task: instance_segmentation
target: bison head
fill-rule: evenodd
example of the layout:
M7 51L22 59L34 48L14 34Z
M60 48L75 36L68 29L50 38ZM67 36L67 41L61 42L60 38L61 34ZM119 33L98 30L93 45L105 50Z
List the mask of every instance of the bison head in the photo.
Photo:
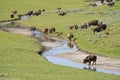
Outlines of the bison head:
M84 58L83 63L87 63L88 61L89 60L85 59Z

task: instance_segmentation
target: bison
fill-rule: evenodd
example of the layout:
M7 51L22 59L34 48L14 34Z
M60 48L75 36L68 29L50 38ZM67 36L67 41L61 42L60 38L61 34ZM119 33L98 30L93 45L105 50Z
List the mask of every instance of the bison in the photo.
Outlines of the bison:
M44 28L46 29L42 30L42 33L48 33L48 28Z
M56 31L57 30L53 27L50 27L48 30L49 33L52 33Z
M13 18L14 18L14 14L11 14L10 17Z
M29 29L33 31L37 30L38 29L34 26L33 26Z
M73 30L71 29L77 30L78 29L78 25L76 23L75 25L69 26L69 29Z
M87 23L89 24L87 25L92 26L93 25L94 26L98 26L102 24L102 21L97 20L93 20Z
M88 55L88 57L87 55L83 61L83 63L87 63L88 61L89 65L91 65L92 60L93 61L92 65L96 64L94 65L96 65L97 56L95 55Z
M103 25L97 26L93 31L95 35L95 32L99 32L105 30L106 30L107 26L106 24L101 24Z
M41 14L41 10L39 10L35 12L34 11L33 16L36 15L37 16Z
M73 34L68 33L67 38L71 41L74 36Z
M31 16L33 13L32 9L31 11L29 11L25 14Z
M116 4L113 2L108 2L107 4L108 6L112 6Z
M80 26L82 30L83 29L85 29L89 26L87 25L89 24L85 23Z
M13 15L14 14L17 14L17 10L12 10Z
M63 16L66 15L66 12L60 11L58 14L59 16Z

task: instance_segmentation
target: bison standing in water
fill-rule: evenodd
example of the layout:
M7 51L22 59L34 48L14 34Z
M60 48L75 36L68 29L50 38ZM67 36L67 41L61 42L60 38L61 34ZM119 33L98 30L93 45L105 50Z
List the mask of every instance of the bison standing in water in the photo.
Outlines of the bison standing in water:
M96 65L97 56L93 55L88 55L83 61L83 63L87 63L88 62L90 66L92 61L94 62L91 64L95 65L94 64Z

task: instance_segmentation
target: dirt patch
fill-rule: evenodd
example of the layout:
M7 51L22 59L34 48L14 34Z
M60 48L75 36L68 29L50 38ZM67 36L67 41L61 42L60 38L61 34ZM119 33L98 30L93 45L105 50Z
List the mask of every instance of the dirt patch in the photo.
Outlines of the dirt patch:
M20 34L28 36L32 36L33 34L32 30L31 32L29 28L22 28L24 29L20 28L3 28L4 31L7 31L13 33Z

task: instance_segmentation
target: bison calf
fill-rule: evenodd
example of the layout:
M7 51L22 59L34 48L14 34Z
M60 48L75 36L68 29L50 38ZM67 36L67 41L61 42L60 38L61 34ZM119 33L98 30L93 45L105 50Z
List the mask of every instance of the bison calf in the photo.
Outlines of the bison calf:
M87 63L88 62L90 66L92 61L94 62L92 63L93 65L96 64L97 56L93 55L88 55L83 61L83 63Z

